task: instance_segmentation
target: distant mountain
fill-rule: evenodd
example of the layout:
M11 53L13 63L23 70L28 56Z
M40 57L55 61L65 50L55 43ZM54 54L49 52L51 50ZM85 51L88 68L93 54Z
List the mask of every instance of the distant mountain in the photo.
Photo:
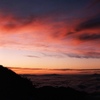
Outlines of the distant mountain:
M61 76L61 74L42 74L44 75L40 75L43 76Z

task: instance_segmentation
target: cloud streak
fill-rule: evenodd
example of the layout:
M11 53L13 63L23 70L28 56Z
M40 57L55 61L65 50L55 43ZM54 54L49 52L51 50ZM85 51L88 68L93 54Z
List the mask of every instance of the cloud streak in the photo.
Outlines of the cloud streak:
M33 58L41 58L38 56L30 55L26 55L26 57Z
M90 34L87 33L83 34L78 37L80 39L78 40L85 41L89 41L100 40L100 34Z
M77 26L76 31L80 31L89 29L93 30L91 29L100 29L100 15L98 15L93 18L87 20L81 23Z

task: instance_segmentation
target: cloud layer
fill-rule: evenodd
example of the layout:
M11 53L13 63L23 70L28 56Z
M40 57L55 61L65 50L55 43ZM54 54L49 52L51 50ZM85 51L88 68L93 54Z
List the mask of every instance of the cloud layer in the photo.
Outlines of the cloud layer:
M1 11L0 16L0 47L13 47L22 49L24 48L25 49L36 50L40 52L44 51L53 53L57 53L57 55L53 54L56 56L59 57L63 55L63 57L66 56L80 58L100 58L100 13L97 11L96 13L92 13L92 16L90 16L84 15L84 18L75 16L76 17L67 17L66 14L60 12L55 14L54 12L51 12L48 14L35 15L31 15L23 17L15 16L13 13L5 14L6 12L5 13ZM38 57L36 56L28 55L27 57ZM91 7L91 10L93 10L93 7ZM79 13L79 16L81 16L81 13ZM97 1L99 4L99 0ZM95 5L97 4L96 2Z

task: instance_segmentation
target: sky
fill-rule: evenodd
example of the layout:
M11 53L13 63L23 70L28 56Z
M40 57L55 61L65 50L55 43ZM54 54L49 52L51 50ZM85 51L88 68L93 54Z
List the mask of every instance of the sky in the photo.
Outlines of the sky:
M99 69L100 67L100 0L0 0L0 64L9 67L17 68L15 67L24 68L35 68L56 69Z

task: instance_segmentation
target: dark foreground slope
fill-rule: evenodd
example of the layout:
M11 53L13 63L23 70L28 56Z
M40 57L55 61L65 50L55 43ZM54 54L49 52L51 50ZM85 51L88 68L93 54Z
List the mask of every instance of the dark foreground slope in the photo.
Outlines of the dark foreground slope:
M100 100L100 96L99 93L92 94L88 94L85 92L81 92L76 90L69 87L68 88L62 87L58 87L46 86L39 88L37 88L33 87L32 82L29 80L25 78L23 78L19 75L18 75L14 72L0 65L0 100Z
M14 72L7 68L2 66L1 64L0 66L0 100L30 100L30 99L33 94L32 95L33 91L33 86L31 82L32 81L27 80L29 79L23 78L22 77L18 75Z

